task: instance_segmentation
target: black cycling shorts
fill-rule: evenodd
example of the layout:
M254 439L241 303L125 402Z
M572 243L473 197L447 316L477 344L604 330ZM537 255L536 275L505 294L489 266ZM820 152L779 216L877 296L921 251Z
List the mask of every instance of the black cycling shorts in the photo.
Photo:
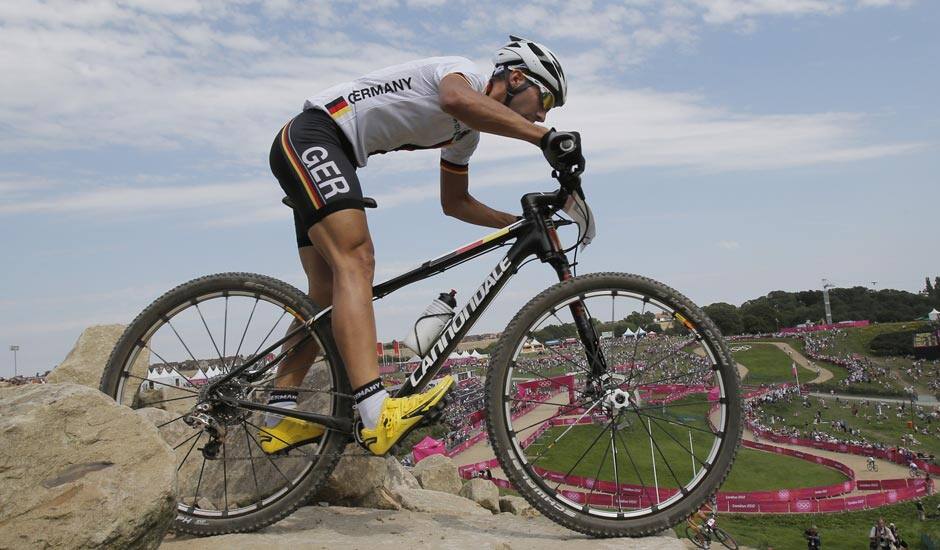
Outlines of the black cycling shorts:
M327 113L318 109L308 109L289 121L276 136L270 152L270 166L281 187L293 204L295 229L298 247L311 246L307 231L330 213L346 209L363 209L363 196L355 165L350 159L354 158L352 146L341 130Z

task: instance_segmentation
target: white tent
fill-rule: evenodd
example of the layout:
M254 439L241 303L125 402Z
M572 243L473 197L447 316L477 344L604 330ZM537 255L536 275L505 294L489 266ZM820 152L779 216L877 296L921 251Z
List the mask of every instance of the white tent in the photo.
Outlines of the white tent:
M480 358L483 356L475 349L473 349L471 353L470 351L470 356L474 358Z
M415 355L414 355L405 363L418 363L422 362L422 360L419 356Z
M936 321L940 320L940 311L934 308L931 312L928 313L928 319L931 321Z
M646 335L646 331L641 327L636 331L636 335L637 337L641 336Z
M209 378L212 375L207 375L200 367L195 374L189 379L194 382L199 381L203 381ZM211 368L210 371L211 374Z
M627 338L636 336L635 335L635 333L628 327L624 333L623 332L622 338L626 339Z

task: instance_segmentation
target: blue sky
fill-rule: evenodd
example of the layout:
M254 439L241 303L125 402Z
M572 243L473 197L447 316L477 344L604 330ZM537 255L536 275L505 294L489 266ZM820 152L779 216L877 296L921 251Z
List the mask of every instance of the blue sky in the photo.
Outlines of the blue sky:
M584 188L599 222L598 238L579 258L581 272L608 270L646 274L675 287L700 304L743 301L776 290L818 289L824 276L841 286L877 282L877 288L921 289L924 275L939 275L938 244L940 89L940 4L923 0L702 0L516 3L419 0L388 0L368 3L328 1L208 1L22 2L0 4L0 259L0 377L12 374L11 344L18 344L20 372L44 371L62 360L86 325L129 321L161 292L199 275L232 270L266 273L303 287L289 211L278 203L282 192L267 170L267 153L275 132L317 90L383 66L430 55L464 55L488 74L490 55L513 32L553 47L569 74L570 103L548 116L548 125L582 132L588 162ZM378 279L384 279L487 232L442 216L437 191L437 151L374 156L359 174L365 189L381 206L368 214L377 250ZM528 144L486 135L471 163L471 192L490 206L515 212L523 192L552 188L539 151ZM453 287L467 297L499 258L492 256L391 296L376 304L380 339L399 338L436 292ZM514 311L551 281L550 272L533 263L509 285L475 331L499 331Z

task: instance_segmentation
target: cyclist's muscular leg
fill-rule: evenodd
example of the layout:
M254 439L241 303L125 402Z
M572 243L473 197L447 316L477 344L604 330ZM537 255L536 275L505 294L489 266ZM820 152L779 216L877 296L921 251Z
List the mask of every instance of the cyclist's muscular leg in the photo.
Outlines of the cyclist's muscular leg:
M351 387L357 388L379 377L377 357L375 353L376 332L372 298L372 289L374 274L374 250L364 211L356 209L347 209L331 213L309 229L308 234L320 256L329 267L332 275L332 321L333 335L345 364Z
M314 246L303 246L298 249L300 259L308 280L308 295L319 307L325 307L332 304L332 272L329 266ZM299 386L320 350L315 341L310 340L305 344L286 357L278 369L276 386L280 388ZM281 349L289 349L297 341L287 341ZM288 333L300 324L295 320L288 329Z

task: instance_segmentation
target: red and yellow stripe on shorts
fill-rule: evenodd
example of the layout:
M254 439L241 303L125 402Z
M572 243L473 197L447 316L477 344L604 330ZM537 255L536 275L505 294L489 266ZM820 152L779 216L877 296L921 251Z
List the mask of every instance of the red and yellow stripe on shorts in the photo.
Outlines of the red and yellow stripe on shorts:
M315 209L321 209L324 204L322 199L311 176L302 163L298 154L291 144L289 134L293 119L282 128L280 136L281 144L282 148L295 172L302 183Z

